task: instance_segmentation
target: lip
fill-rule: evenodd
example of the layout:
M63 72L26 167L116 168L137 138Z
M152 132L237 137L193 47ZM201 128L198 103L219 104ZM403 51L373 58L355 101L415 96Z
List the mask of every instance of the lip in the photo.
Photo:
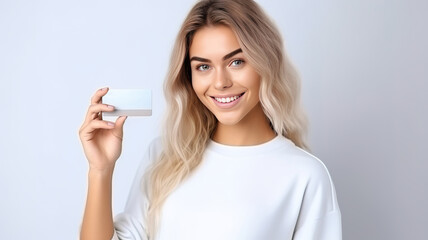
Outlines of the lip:
M231 95L233 94L218 96L220 95L214 96L210 96L212 100L216 106L222 109L228 109L233 107L239 103L243 95L244 97L245 93L246 92L242 92L244 93L236 94ZM229 98L234 97L237 96L239 97L235 100L230 102L220 102L215 99L218 98Z

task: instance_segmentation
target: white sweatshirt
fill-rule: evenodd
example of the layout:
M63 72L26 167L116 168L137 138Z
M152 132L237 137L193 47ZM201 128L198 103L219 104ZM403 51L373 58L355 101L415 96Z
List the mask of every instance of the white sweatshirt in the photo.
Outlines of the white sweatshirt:
M162 210L161 223L156 240L308 240L312 239L323 240L342 240L341 225L341 217L332 180L324 164L314 156L297 147L289 140L280 135L269 142L254 146L229 146L210 141L204 154L202 163L190 177L179 185L166 200ZM148 164L158 157L161 150L160 140L153 142L135 178L125 210L115 218L115 233L113 239L136 239L147 240L144 217L148 204L144 193L141 189L141 179Z

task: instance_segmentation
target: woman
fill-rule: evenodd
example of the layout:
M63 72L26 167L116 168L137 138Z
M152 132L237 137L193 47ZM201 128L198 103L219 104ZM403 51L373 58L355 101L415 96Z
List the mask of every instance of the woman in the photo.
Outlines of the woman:
M113 111L114 107L99 103L109 89L101 89L95 93L80 132L81 141L90 166L88 195L81 233L81 239L177 239L181 240L206 239L326 239L330 240L341 239L341 219L333 184L327 170L322 162L302 149L306 148L303 138L305 122L300 109L298 76L283 53L281 38L276 28L255 2L246 0L231 1L225 0L202 0L195 5L186 18L178 35L172 54L169 72L165 84L165 94L168 108L162 139L153 141L137 174L124 213L119 214L113 223L111 207L111 184L114 165L120 154L125 117L121 117L114 123L103 121L100 117L100 111Z

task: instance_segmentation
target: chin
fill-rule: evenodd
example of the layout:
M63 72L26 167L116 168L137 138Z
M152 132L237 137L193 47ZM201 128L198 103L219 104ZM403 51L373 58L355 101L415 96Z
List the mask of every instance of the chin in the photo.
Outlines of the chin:
M235 125L240 122L241 118L235 117L216 116L216 117L218 121L218 123L221 123L222 125L231 126Z

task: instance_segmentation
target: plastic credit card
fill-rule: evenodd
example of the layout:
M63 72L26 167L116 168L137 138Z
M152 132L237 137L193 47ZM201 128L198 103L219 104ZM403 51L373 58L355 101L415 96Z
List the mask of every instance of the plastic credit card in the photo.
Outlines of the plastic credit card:
M115 111L111 112L103 112L103 116L152 116L151 90L143 89L109 89L108 93L103 97L102 102L105 104L111 105L115 107Z

